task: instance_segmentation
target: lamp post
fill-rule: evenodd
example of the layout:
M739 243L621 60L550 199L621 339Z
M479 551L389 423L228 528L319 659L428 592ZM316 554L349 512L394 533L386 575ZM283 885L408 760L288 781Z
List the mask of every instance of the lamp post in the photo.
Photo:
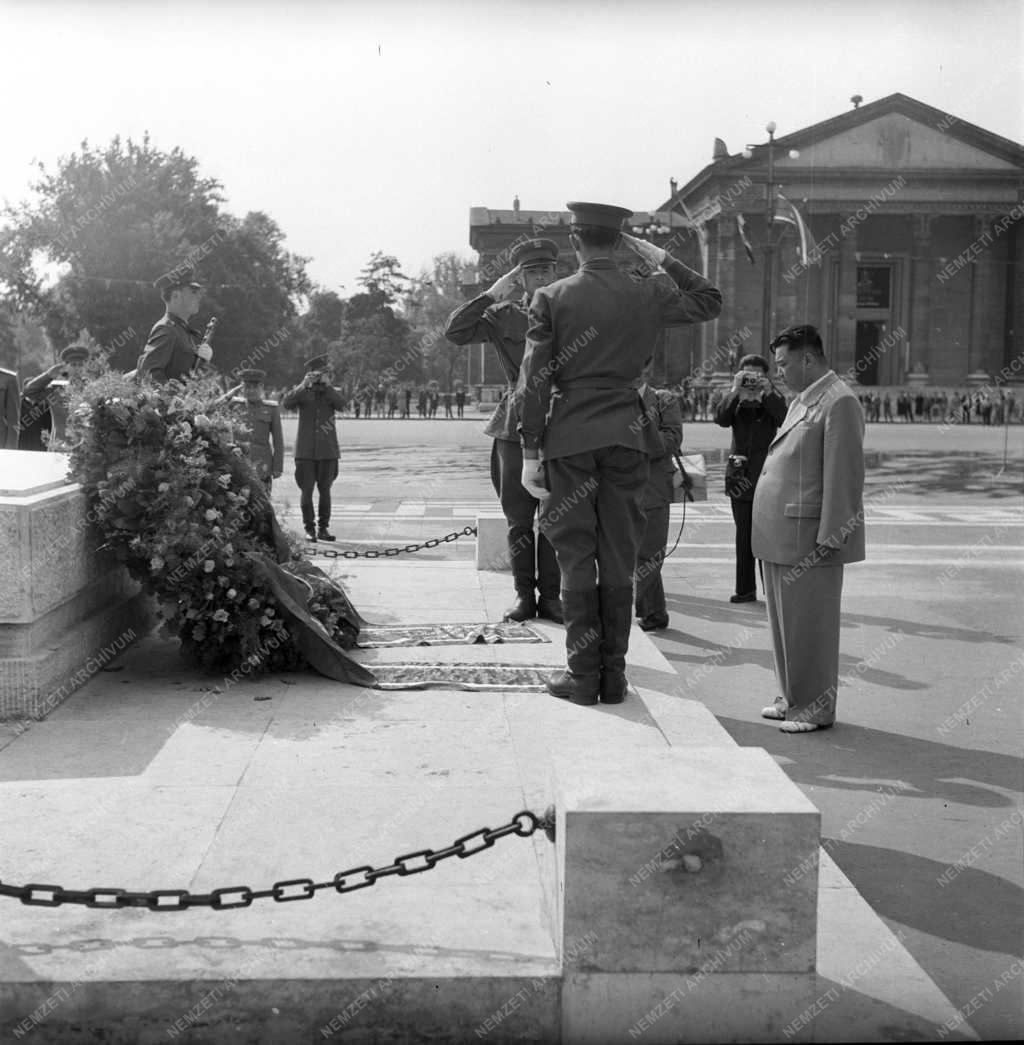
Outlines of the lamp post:
M762 299L762 355L767 359L771 338L771 327L774 257L772 236L775 204L774 191L774 135L776 128L775 122L771 121L765 126L769 136L767 151L766 212L765 257Z

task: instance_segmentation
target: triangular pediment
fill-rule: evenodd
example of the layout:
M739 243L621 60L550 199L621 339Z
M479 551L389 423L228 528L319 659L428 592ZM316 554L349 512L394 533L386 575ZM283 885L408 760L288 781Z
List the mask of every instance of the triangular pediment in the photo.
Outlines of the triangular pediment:
M1014 163L958 138L955 133L957 120L947 116L948 125L931 126L902 113L891 112L819 139L800 143L798 159L791 159L783 153L778 159L778 166L785 169L880 168L884 169L1010 171L1018 169Z

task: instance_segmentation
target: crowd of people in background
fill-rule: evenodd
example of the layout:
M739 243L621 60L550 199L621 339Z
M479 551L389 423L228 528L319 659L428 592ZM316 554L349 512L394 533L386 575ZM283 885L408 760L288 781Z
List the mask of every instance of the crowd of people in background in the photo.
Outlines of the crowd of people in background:
M432 385L387 385L380 383L367 382L359 385L339 387L345 403L340 413L359 419L383 418L388 419L430 419L440 417L450 419L462 419L471 397L460 384L453 389L441 389ZM270 390L270 395L274 396L274 391Z

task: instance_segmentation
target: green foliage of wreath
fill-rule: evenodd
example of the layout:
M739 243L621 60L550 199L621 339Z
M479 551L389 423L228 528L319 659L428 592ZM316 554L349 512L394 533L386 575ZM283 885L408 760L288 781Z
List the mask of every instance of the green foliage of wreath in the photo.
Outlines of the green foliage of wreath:
M288 629L280 605L254 565L258 559L277 561L271 508L264 489L238 443L249 431L223 402L214 377L157 385L142 383L94 363L71 395L68 440L72 474L82 485L90 501L90 512L105 544L160 604L163 635L180 638L182 655L189 663L215 673L242 669L247 674L300 669L307 666ZM347 649L353 645L358 631L342 619L345 598L324 583L314 590L309 609L337 643ZM291 558L299 558L297 541L288 538Z

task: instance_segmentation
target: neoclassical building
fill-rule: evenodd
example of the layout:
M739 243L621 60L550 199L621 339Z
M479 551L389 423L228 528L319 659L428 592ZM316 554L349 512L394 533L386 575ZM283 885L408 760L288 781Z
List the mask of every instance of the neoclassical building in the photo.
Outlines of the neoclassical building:
M812 322L821 329L832 366L866 385L924 384L946 387L1024 379L1021 354L1024 349L1024 147L900 93L866 105L854 97L854 108L835 117L734 153L716 139L712 162L682 186L672 182L670 196L653 212L634 215L633 223L694 267L705 268L724 294L724 311L715 322L666 332L656 358L656 375L663 380L727 373L740 354L765 350L764 311L769 304L768 333L796 322ZM501 255L519 236L542 234L564 247L559 267L571 272L575 264L568 242L568 212L523 211L516 206L510 212L471 208L470 243L480 254L480 286L485 286L508 267ZM489 384L490 372L475 375Z

